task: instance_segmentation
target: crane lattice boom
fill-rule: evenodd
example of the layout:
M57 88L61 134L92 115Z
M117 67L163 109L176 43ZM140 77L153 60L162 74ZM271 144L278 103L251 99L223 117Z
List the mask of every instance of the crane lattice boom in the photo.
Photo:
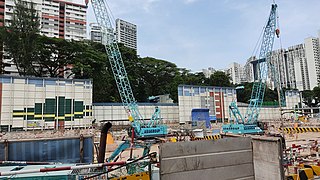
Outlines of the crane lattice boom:
M116 39L115 32L111 22L110 14L107 8L105 0L91 0L96 19L98 23L101 28L102 38L102 43L105 47L112 70L117 86L123 105L126 109L130 121L137 137L145 137L162 136L167 134L167 129L165 125L159 124L160 115L160 111L157 107L149 123L145 123L144 119L139 111L137 103L134 97L133 93L125 68L118 45Z

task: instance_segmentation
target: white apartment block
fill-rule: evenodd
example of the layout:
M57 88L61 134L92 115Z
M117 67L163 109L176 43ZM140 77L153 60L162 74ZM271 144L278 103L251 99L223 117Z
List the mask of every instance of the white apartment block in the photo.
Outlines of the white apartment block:
M127 47L137 50L137 27L136 25L126 21L120 19L116 19L116 29L117 41L124 44Z
M69 40L73 39L77 41L86 39L86 11L87 7L85 5L74 3L70 0L23 0L26 2L34 4L34 8L37 10L41 24L40 29L40 34L50 37L61 38ZM12 21L15 5L15 0L0 0L0 18L6 26ZM18 75L17 69L11 60L4 51L3 61L5 74ZM3 26L3 23L0 23L0 26Z
M300 44L293 46L289 47L286 53L287 55L287 71L286 69L287 75L287 83L288 87L300 90L301 91L306 90L310 90L309 73L308 75L307 59L305 55L305 48L304 44Z
M246 63L243 68L243 78L242 76L243 82L253 82L254 80L253 64L251 62L256 60L255 56L250 57L249 59L247 59Z
M273 85L272 84L272 88L274 88L278 85L275 85L275 83L280 83L280 87L284 87L287 88L287 77L286 70L287 66L286 59L286 53L285 49L280 49L278 50L272 51L270 58L271 64L268 64L268 75Z
M216 71L214 68L210 67L207 69L202 69L202 71L203 73L206 78L210 78L211 75L215 73L213 72L217 72Z
M311 90L315 87L319 85L320 81L320 59L319 54L319 38L309 37L304 40L305 46L305 50L307 62L308 71L310 84L310 88Z
M41 23L42 27L41 28L41 33L46 36L51 37L62 38L70 40L72 39L77 41L86 39L86 11L87 7L85 5L73 3L72 1L50 0L42 0Z
M90 33L89 35L91 40L95 42L101 43L102 41L102 36L101 27L96 23L90 23Z
M230 64L228 70L227 68L227 73L229 74L231 78L231 82L234 84L241 84L243 81L243 71L244 71L242 66L239 64L235 62L234 62Z

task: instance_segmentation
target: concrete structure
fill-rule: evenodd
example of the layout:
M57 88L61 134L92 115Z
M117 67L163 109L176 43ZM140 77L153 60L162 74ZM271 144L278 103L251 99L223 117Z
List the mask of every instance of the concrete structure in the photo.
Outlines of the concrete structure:
M242 76L243 82L253 82L254 80L253 68L253 64L251 62L255 60L256 59L255 56L253 56L249 58L246 62L246 63L243 68L243 72Z
M214 141L210 140L206 141L179 142L175 143L162 143L160 146L160 180L169 180L173 179L178 180L212 179L226 180L231 179L262 180L273 180L277 179L282 180L284 179L284 173L282 163L282 153L281 142L279 138L269 138L263 137L261 138L240 137L236 138L225 138Z
M102 38L101 27L96 23L90 23L90 32L89 37L90 35L90 40L94 41L95 42L102 43Z
M253 157L250 138L227 138L214 141L194 141L188 142L164 143L160 145L160 180L183 180L206 179L217 179L221 180L234 179L247 179L254 180Z
M215 70L216 71L214 68L210 67L207 69L202 69L202 71L206 78L210 78L211 75L214 74Z
M97 122L101 121L102 120L109 120L114 125L129 125L130 123L128 120L128 116L124 108L122 103L94 103L93 106L93 118L97 120ZM161 118L162 118L164 123L168 124L173 123L178 123L179 121L179 110L178 112L179 107L177 104L169 103L138 103L140 112L145 119L147 119L151 118L156 106L160 107L161 114Z
M216 117L218 121L222 121L229 118L229 113L228 108L231 102L236 99L236 90L231 87L223 87L201 86L179 85L178 90L179 112L180 122L191 122L191 110L195 108L205 108L209 109L209 114Z
M279 85L274 84L277 82L279 83L281 87L287 88L287 75L286 71L287 67L286 58L286 50L284 49L279 49L274 51L273 52L272 50L270 59L272 66L269 65L268 68L268 77L271 81L272 87L270 88L274 89L274 88Z
M308 73L309 77L310 87L311 90L315 87L319 85L320 81L320 57L319 38L309 37L310 38L306 38L304 42L305 44L305 49L307 61Z
M244 75L244 67L243 67L239 64L235 62L234 62L230 64L228 70L227 68L227 73L231 78L231 83L236 84L241 84L242 82L246 82L246 79Z
M137 50L137 27L136 25L126 21L120 19L116 19L116 29L117 41L124 44L127 47Z
M40 28L40 34L50 37L62 38L69 40L82 40L86 39L86 11L87 7L83 4L74 3L70 0L32 0L23 0L31 5L31 1L34 5L34 7L38 13L41 25ZM11 0L0 0L0 19L2 19L4 23L0 23L0 26L7 25L12 21L15 5L15 1ZM4 69L4 74L18 75L17 69L8 54L4 53L3 59Z
M282 143L280 139L279 138L271 137L253 137L252 140L252 145L253 159L255 180L283 180L284 178L284 172L282 158L283 160L283 152Z
M1 130L22 129L42 129L84 127L91 125L92 119L92 84L91 80L72 80L62 79L22 77L0 76L0 108L1 112L0 119Z
M287 75L287 87L298 89L299 91L310 90L309 74L308 72L307 59L305 55L305 48L304 44L300 44L298 45L292 46L288 48L287 53L287 67L286 71Z

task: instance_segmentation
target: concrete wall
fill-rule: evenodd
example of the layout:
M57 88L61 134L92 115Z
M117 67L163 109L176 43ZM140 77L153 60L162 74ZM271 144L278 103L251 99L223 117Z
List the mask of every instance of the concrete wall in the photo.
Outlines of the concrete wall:
M282 149L281 142L279 138L267 137L264 137L260 138L253 138L252 143L253 151L253 155L255 180L276 180L274 179L280 180L284 179L284 172L282 164Z
M112 121L113 125L129 125L130 123L128 120L128 116L122 103L93 103L93 118L97 120L98 122L102 120L108 120ZM139 107L139 110L142 116L146 119L150 119L155 110L156 105L160 108L161 114L161 119L162 117L164 123L178 123L179 121L179 109L177 104L171 103L138 103Z
M281 142L279 138L267 137L260 137L251 139L250 137L238 137L234 138L225 138L214 141L209 140L201 141L170 143L160 144L160 180L181 180L208 179L230 180L228 179L254 180L272 180L276 179L282 180L284 176L284 173L282 165L282 155Z
M241 178L247 180L254 179L254 174L251 143L251 138L227 138L216 141L197 141L189 142L165 143L160 145L160 180L176 180L213 179L217 179L221 180L228 179L234 179Z

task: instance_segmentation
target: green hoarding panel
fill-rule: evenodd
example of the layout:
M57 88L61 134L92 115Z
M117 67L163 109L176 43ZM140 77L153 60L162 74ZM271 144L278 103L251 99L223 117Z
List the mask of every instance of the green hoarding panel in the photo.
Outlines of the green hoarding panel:
M65 107L65 114L71 114L71 101L72 103L71 99L65 99L65 104L66 102Z
M44 114L56 114L56 100L54 99L46 99L45 101Z
M65 97L59 97L58 102L58 116L64 116L65 114Z
M42 103L35 103L35 111L34 109L35 114L40 115L42 114Z

